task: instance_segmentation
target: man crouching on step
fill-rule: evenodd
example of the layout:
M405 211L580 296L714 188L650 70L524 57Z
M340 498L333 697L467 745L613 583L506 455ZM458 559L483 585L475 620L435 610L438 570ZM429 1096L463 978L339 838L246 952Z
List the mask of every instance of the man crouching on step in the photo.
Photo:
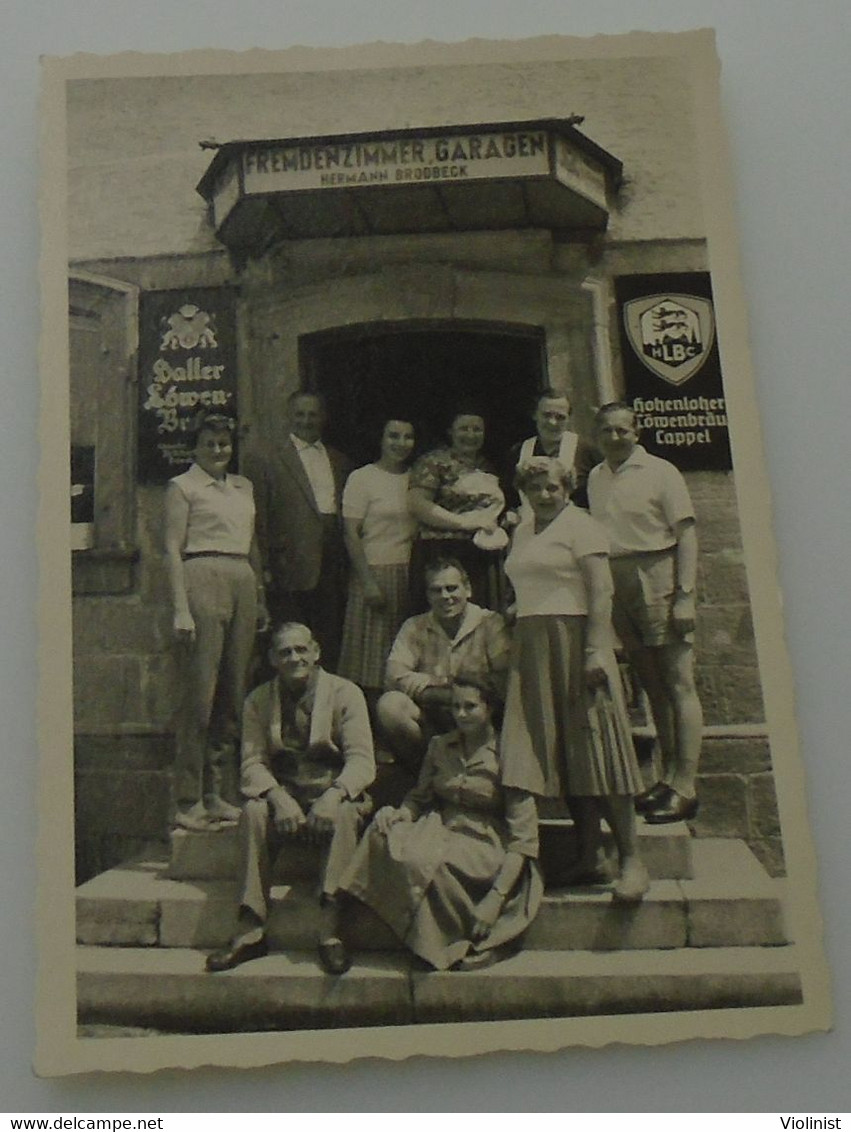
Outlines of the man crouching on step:
M224 971L267 953L266 925L269 912L271 875L277 854L298 840L321 845L319 959L328 974L343 974L352 962L338 934L336 892L341 872L352 856L364 820L372 805L363 792L373 782L375 771L373 743L364 696L356 684L321 669L319 646L305 625L291 622L282 625L273 636L269 660L278 673L275 679L255 689L246 699L243 717L241 788L246 798L239 823L240 859L240 901L237 933L228 946L208 955L207 971Z

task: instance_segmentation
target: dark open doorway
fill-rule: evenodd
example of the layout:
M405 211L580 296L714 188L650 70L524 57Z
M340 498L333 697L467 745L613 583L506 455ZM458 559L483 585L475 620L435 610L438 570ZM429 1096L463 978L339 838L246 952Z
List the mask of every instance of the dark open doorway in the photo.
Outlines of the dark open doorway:
M510 445L529 434L536 393L546 384L544 333L541 329L500 324L455 322L449 323L377 323L320 332L300 338L301 385L322 392L328 403L327 441L361 465L377 458L377 439L382 421L392 417L412 420L417 428L417 453L445 443L447 425L458 402L478 404L487 424L486 454L500 466Z

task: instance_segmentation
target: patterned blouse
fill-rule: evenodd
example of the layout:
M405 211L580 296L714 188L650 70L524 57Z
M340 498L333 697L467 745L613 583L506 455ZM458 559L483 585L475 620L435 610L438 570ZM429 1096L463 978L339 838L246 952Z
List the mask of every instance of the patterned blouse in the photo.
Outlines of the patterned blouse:
M459 514L491 506L502 509L504 498L492 465L486 460L471 461L457 456L448 448L440 448L425 454L416 461L410 472L409 489L419 488L425 491L437 505L454 514ZM424 526L420 529L420 538L455 539L466 537L464 532Z

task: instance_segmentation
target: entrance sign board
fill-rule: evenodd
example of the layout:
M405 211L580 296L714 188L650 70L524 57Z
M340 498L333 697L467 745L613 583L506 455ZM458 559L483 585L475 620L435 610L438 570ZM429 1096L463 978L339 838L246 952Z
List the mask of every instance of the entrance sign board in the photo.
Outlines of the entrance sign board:
M711 282L709 273L682 273L621 276L615 280L626 400L634 406L643 446L654 454L669 460L682 470L731 470L728 416L715 329Z
M459 186L481 184L539 183L554 186L565 208L560 222L558 209L543 218L542 226L569 226L576 222L569 209L573 199L582 205L582 224L605 226L610 192L615 192L620 180L621 163L577 130L570 120L544 120L521 123L493 123L448 129L357 134L323 138L233 142L221 146L197 189L210 205L214 226L221 231L241 202L254 198L282 196L284 209L287 194L421 187ZM536 220L533 214L517 221L518 227ZM343 234L331 224L329 234Z

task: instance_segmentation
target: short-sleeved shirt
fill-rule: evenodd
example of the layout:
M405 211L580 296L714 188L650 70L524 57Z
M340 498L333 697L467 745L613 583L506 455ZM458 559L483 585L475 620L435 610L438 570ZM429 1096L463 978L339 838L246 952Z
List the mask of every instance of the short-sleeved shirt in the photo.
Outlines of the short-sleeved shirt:
M408 473L397 474L387 471L374 463L356 470L349 476L343 493L342 508L343 519L359 520L362 543L367 562L371 565L394 565L405 564L409 561L412 542L416 531L416 522L408 511Z
M182 493L189 506L185 545L182 549L184 554L210 553L248 555L251 547L254 527L255 508L252 482L241 475L229 474L220 480L206 472L194 462L187 471L173 478L170 483Z
M402 691L414 699L428 687L447 685L458 672L473 673L492 679L500 694L504 689L509 659L510 643L505 622L501 615L468 602L461 624L454 638L449 638L432 612L415 616L405 621L396 637L387 661L386 689Z
M416 461L410 472L409 487L425 490L437 505L454 514L460 514L475 510L484 505L496 503L504 504L503 494L493 468L486 460L470 461L458 457L448 448L440 448L425 454ZM455 539L473 536L473 532L467 533L423 526L420 531L420 538Z
M608 554L608 539L602 527L584 511L570 504L539 533L535 533L534 520L525 521L516 529L512 548L504 566L514 590L518 617L557 615L585 615L588 611L586 586L578 563L584 556Z
M675 527L683 520L694 520L694 510L684 478L673 464L649 453L638 444L629 457L614 472L606 462L595 467L589 476L588 489L591 514L604 526L609 537L612 557L635 553L660 551L672 548L677 542Z

